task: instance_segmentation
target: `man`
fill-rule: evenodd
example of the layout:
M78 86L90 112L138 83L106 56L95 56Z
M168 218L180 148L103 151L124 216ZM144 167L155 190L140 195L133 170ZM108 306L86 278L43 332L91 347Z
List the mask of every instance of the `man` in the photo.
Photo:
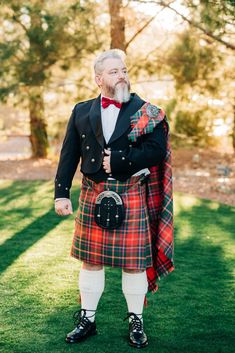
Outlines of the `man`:
M62 149L55 181L55 209L57 214L63 216L73 213L69 193L74 174L81 158L81 170L83 177L71 255L83 262L79 277L79 285L81 301L81 310L75 314L76 328L66 336L67 343L79 342L97 333L95 319L96 310L105 285L104 265L122 268L122 289L127 303L129 324L129 345L140 349L148 345L148 341L143 326L142 314L145 297L148 290L156 291L156 278L173 270L172 253L173 249L172 216L172 195L168 135L168 126L164 112L159 108L147 103L135 94L130 94L130 85L123 52L114 49L102 53L96 58L94 66L96 82L102 94L98 97L75 105L69 121ZM166 216L162 217L162 211Z

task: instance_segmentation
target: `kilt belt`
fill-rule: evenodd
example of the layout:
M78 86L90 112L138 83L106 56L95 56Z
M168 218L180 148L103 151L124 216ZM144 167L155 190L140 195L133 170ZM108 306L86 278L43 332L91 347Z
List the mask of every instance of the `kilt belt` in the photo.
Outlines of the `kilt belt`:
M96 183L83 175L82 184L77 215L75 219L75 228L73 242L71 252L71 256L86 262L93 264L100 264L129 269L142 270L152 266L151 232L147 207L146 188L146 184L143 176L133 176L124 182L109 179L100 183ZM106 190L114 191L119 194L122 198L125 209L125 218L119 228L113 229L108 229L102 228L96 224L94 217L95 202L97 195Z

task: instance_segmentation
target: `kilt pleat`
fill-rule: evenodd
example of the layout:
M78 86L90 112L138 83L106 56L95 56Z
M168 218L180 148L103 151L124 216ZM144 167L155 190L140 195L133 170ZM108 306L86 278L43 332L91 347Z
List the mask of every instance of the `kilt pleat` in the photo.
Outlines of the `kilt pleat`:
M146 196L146 184L141 182L142 178L139 176L135 176L124 182L113 180L109 180L97 184L93 181L85 177L83 177L77 215L75 221L75 227L72 247L71 252L71 256L91 264L100 264L129 269L143 270L152 266L151 233L148 214ZM119 228L110 230L99 227L94 220L94 215L95 201L98 194L105 190L109 190L117 192L122 198L125 208L125 218L122 224Z

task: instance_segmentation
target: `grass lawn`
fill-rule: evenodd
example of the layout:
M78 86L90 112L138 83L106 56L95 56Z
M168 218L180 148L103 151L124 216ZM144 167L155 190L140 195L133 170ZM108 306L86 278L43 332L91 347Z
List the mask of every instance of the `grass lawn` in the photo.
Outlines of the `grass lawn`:
M51 182L41 181L0 181L0 233L0 269L1 273L0 296L1 313L0 318L0 353L51 353L55 352L114 353L135 352L134 348L129 347L126 342L128 321L123 322L127 309L121 290L121 269L106 268L106 288L100 302L97 317L98 335L81 344L69 345L64 342L65 334L73 329L72 314L79 306L77 302L78 295L77 278L81 263L69 256L73 231L73 215L63 219L55 215L53 205L53 186ZM146 333L149 337L149 345L143 352L172 353L231 353L235 351L234 312L234 252L235 208L181 194L175 194L175 258L176 270L160 281L159 290L155 295L148 295L148 306L144 311ZM79 191L79 185L75 184L73 197L75 206Z

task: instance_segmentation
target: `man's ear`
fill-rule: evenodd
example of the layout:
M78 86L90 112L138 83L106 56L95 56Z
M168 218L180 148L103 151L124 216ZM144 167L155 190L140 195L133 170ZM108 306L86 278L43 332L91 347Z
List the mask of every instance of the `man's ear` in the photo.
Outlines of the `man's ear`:
M101 77L100 75L96 75L95 77L95 81L98 86L100 87L102 82Z

